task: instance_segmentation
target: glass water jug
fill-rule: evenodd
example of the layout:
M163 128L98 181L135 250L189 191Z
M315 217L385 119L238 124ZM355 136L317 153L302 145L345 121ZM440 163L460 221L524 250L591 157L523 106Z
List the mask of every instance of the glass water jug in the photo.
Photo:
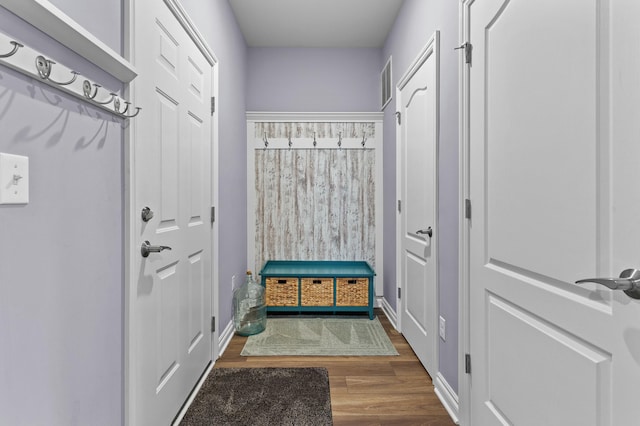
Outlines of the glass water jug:
M266 324L266 312L265 289L261 285L257 284L253 278L251 271L247 271L245 283L235 290L233 295L234 315L234 325L236 333L243 336L247 336L257 334L265 330Z

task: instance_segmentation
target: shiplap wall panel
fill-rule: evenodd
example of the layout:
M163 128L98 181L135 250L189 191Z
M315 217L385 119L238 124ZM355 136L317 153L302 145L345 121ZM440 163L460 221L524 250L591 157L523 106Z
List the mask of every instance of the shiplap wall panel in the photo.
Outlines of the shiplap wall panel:
M371 149L295 149L291 150L275 149L255 149L256 229L255 252L256 270L260 270L266 260L366 260L375 268L375 151Z

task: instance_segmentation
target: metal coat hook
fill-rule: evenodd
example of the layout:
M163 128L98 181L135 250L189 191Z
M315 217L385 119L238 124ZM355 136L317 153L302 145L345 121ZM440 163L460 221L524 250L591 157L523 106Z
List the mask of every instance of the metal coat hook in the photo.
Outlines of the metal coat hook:
M79 73L75 71L71 71L73 76L69 81L65 82L59 82L50 78L52 67L55 62L47 59L40 55L36 57L36 68L40 77L62 86L68 85L72 83L76 80Z
M96 104L106 105L112 102L113 102L117 95L114 93L112 92L110 93L111 97L106 101L98 101L94 99L93 98L93 102L98 103Z
M123 112L119 114L124 118L132 118L138 115L140 111L143 108L139 107L136 107L134 113L129 115L124 115L128 109L130 104L129 102L125 102L127 103L127 106Z
M102 86L94 82L93 84L89 81L88 80L84 80L83 85L83 90L84 96L88 98L93 100L99 91L97 90Z
M339 132L338 146L341 150L342 142L342 132Z
M263 136L264 148L266 150L269 144L266 134L266 132L263 132Z
M19 48L24 47L23 45L15 41L12 41L9 43L13 45L13 48L9 53L0 55L0 58L6 58L12 56L17 52Z
M293 144L291 139L291 135L289 133L288 138L288 144L290 150Z
M317 145L316 136L316 132L313 132L313 146L316 147Z
M363 131L363 136L361 144L364 149L365 145L365 144L368 138L365 137L365 133Z

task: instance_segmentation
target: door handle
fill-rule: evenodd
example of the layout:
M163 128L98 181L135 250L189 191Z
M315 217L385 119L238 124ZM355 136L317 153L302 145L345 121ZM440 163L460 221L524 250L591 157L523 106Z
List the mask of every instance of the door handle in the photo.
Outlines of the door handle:
M428 228L424 230L420 230L416 231L416 234L421 234L426 235L430 238L432 238L433 234L433 231L431 226L428 227Z
M596 283L607 287L613 290L622 290L630 297L636 299L640 299L640 270L634 269L627 269L622 271L619 278L589 278L576 281L576 284L580 284L588 282Z
M171 247L167 246L154 246L150 245L149 241L146 241L142 243L141 248L141 253L142 257L148 257L150 253L158 253L163 251L164 250L172 250Z

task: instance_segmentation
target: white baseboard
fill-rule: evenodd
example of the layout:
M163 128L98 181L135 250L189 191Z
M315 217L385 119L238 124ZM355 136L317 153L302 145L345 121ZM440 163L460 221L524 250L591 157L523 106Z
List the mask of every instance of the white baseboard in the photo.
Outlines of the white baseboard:
M219 334L219 352L218 356L222 356L222 355L228 346L235 332L235 331L232 319L223 330Z
M438 373L434 381L434 390L443 405L453 421L458 425L459 423L459 412L458 397L441 373Z
M397 316L396 312L390 305L386 299L382 297L383 298L379 298L379 305L383 310L385 314L395 329L397 330Z

